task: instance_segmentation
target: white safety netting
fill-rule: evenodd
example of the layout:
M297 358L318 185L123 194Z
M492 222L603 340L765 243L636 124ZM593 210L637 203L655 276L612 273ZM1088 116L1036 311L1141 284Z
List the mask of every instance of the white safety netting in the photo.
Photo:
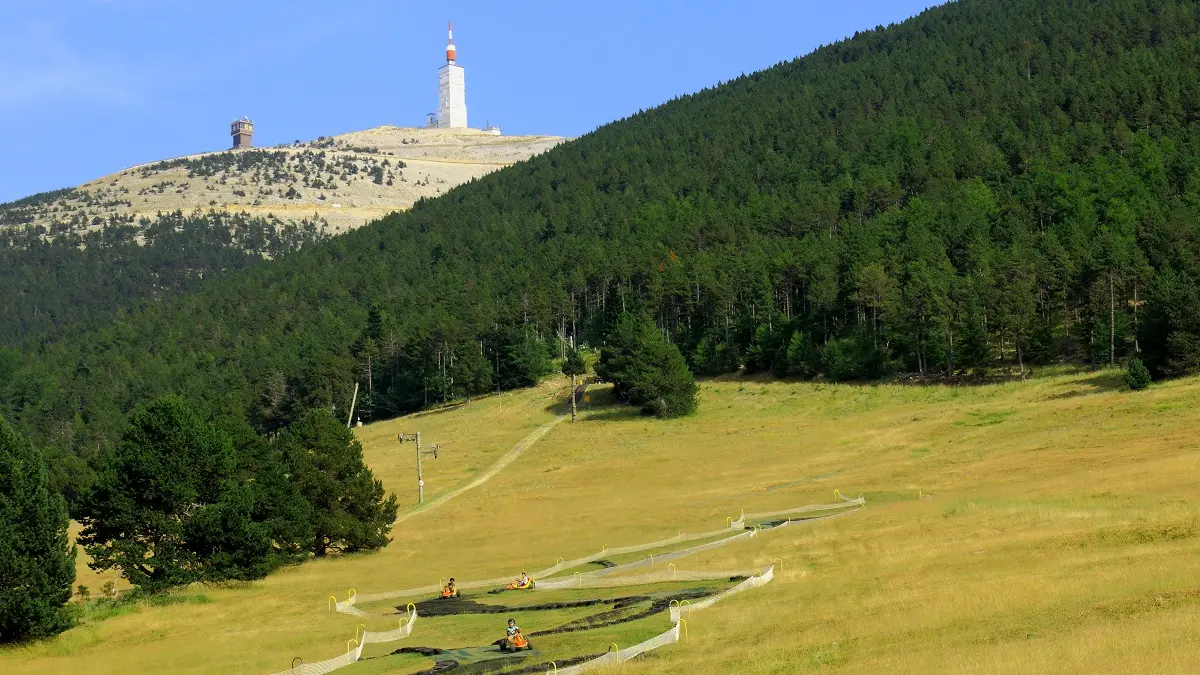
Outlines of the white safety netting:
M777 511L750 514L746 514L745 518L756 521L762 521L782 517L811 513L832 511L857 506L865 505L865 499L861 494L858 498L852 499L843 497L839 494L843 502L832 504L814 504L802 507Z
M599 552L570 561L562 561L533 575L543 577L607 557L650 550L677 543L714 537L734 531L741 532L718 540L607 568L576 574L569 578L537 582L534 589L550 589L619 587L673 581L698 581L747 575L741 571L681 571L672 569L657 573L618 577L610 576L628 570L660 563L729 544L735 541L757 536L758 527L746 531L746 522L808 513L842 511L816 517L823 518L840 516L866 504L864 497L848 498L835 491L840 503L812 505L780 511L741 515L737 520L730 519L725 528L704 533L684 534L644 544L610 549L606 547ZM773 566L761 575L752 576L730 589L700 602L670 607L671 629L642 643L608 653L594 660L559 670L564 674L581 672L601 665L626 661L642 653L680 640L680 620L692 612L706 608L734 594L764 585L774 578ZM364 631L344 655L316 663L303 664L272 675L321 675L357 662L365 644L390 642L406 638L412 634L417 615L414 607L395 630L383 631ZM369 616L355 604L439 592L441 584L361 595L353 591L345 601L334 601L335 611L356 616ZM458 584L460 591L507 584L509 577ZM786 526L794 521L786 519L776 527Z
M595 659L569 667L557 669L553 671L562 675L575 675L604 665L621 663L646 652L668 644L677 643L680 639L682 626L679 608L672 606L671 613L672 628L650 639L627 648L609 652ZM774 575L774 565L760 575L751 577L740 584L724 592L692 606L684 605L684 612L699 611L744 590L760 587L771 581Z
M628 569L652 565L728 544L744 536L754 536L754 530L693 547L607 568L577 574L570 579L556 580L541 580L556 573L608 557L651 550L673 544L715 537L735 531L745 530L747 521L759 521L775 517L812 512L833 511L866 504L861 494L858 498L848 498L835 491L841 502L830 504L818 504L780 511L741 515L737 520L730 519L725 528L693 534L681 533L672 537L642 544L615 548L606 547L598 552L572 560L559 562L553 566L534 573L533 577L538 580L534 588L547 590L573 587L588 587L589 583L580 584L577 577L591 578L613 574ZM336 602L337 612L358 616L368 615L354 605L441 592L441 584L404 589L353 595L345 601ZM456 584L459 591L502 586L512 581L511 577L498 578Z
M571 569L605 557L650 550L677 543L714 537L736 530L743 530L744 521L734 521L733 525L719 530L689 534L681 533L673 537L644 544L615 548L605 548L600 551L574 560L562 561L551 567L534 573L533 578L540 579L552 575L565 569ZM337 602L335 607L339 612L357 615L365 615L353 605L441 592L441 585L428 585L406 589L354 595L345 601ZM456 585L460 591L501 586L511 582L511 576L493 579L461 583ZM559 582L538 581L535 588L548 584ZM621 566L586 573L604 572L614 570ZM704 550L697 547L688 551ZM638 562L634 567L646 564ZM663 559L656 555L655 560Z
M774 565L761 575L750 577L737 585L723 592L698 602L677 605L670 608L670 614L672 622L678 622L681 617L685 618L690 612L697 611L710 607L720 601L741 592L764 585L772 580L774 575Z
M571 675L584 672L608 664L615 664L629 660L643 653L665 645L678 642L680 638L680 626L677 622L673 627L663 633L641 643L627 648L609 652L590 661L552 671L564 675Z
M753 537L757 534L752 530L716 541L667 553L657 556L648 557L644 559L578 574L560 580L538 581L533 590L553 590L573 587L581 587L579 579L590 580L611 575L635 568L650 566L722 546L744 538Z
M354 606L356 602L357 595L352 593L345 601L335 601L335 609L337 612L344 613L356 616L368 616L366 613Z
M322 675L347 666L358 661L365 645L373 643L383 643L396 641L408 637L412 632L418 614L414 607L406 617L401 617L398 628L392 630L375 632L364 630L362 634L348 650L346 654L323 661L312 663L303 663L293 668L272 675Z
M443 586L435 584L420 587L391 591L361 594L356 595L347 601L351 605L359 603L367 603L441 592ZM482 588L489 588L506 584L512 581L512 576L471 582L456 583L456 588L461 591ZM341 607L342 603L339 603L338 611L344 611Z
M402 617L399 622L398 628L387 631L374 632L372 631L364 631L360 640L362 645L374 643L384 643L396 641L410 636L413 631L413 628L418 617L414 606L409 612L408 617Z
M680 581L708 581L738 577L752 576L757 571L737 570L694 571L673 569L654 573L616 577L604 577L600 578L575 576L568 580L556 580L545 585L539 584L534 590L540 589L545 590L580 589L610 588Z
M362 646L360 645L348 650L344 655L323 661L312 663L303 663L291 669L279 672L272 675L323 675L356 662L361 654Z

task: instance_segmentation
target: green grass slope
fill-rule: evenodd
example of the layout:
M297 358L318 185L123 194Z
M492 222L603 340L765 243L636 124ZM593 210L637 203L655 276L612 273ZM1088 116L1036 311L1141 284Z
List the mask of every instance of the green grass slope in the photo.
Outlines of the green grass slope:
M1182 379L1134 394L1120 388L1118 372L1062 373L1025 382L974 387L866 386L735 380L705 383L698 416L678 421L653 422L607 402L603 388L590 392L579 422L558 424L505 469L480 486L404 519L382 552L319 560L244 586L201 590L209 602L153 606L83 626L45 643L0 651L0 669L31 673L92 672L267 673L285 669L295 655L310 662L342 654L360 622L370 630L394 629L398 615L362 618L329 612L326 598L426 585L452 574L461 580L493 578L599 550L722 526L729 515L832 501L834 490L867 496L867 508L843 517L764 532L759 537L673 561L681 571L764 568L781 559L777 580L693 615L688 640L626 665L621 672L796 672L999 673L1192 672L1198 643L1197 576L1200 571L1196 459L1200 380ZM361 430L368 460L390 488L413 500L413 459L394 433L417 430L444 449L425 469L434 494L465 483L559 410L566 391L548 384L542 388L474 402L471 407L370 425ZM434 658L389 655L387 647L422 646L460 649L485 645L502 635L504 614L420 620L412 637L390 645L371 645L370 658L345 671L410 673L433 665ZM608 630L554 636L532 656L603 652L611 641L623 646L668 627L662 616ZM516 617L529 632L580 616L573 611ZM484 601L527 602L504 595Z

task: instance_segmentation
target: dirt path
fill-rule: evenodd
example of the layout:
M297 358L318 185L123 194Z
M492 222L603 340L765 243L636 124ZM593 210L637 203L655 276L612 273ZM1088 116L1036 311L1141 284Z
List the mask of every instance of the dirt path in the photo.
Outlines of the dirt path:
M503 455L489 468L466 485L454 489L409 512L401 514L396 518L396 523L402 522L413 516L425 512L486 482L492 478L518 458L521 454L544 436L557 425L569 418L569 413L565 415L560 415L553 420L539 427L524 438Z
M484 483L492 478L518 458L521 454L544 436L557 425L570 418L570 405L568 401L564 411L553 420L539 427L525 437L502 456L489 468L469 483L465 485L454 489L409 512L401 514L396 518L396 523L402 522L411 517L429 510ZM581 399L590 383L585 380L576 387L575 394L577 400Z

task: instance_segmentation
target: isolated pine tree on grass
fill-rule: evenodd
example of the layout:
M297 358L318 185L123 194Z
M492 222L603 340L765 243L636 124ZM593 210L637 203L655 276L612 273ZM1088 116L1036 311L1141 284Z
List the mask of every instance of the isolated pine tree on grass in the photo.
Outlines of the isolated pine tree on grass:
M1152 377L1149 371L1140 359L1135 358L1130 360L1125 377L1126 383L1130 389L1135 391L1145 389L1150 385Z
M596 370L598 377L613 383L615 396L641 408L643 414L661 417L677 417L694 413L698 403L698 386L677 347L668 341L649 318L643 316L623 315L608 337Z

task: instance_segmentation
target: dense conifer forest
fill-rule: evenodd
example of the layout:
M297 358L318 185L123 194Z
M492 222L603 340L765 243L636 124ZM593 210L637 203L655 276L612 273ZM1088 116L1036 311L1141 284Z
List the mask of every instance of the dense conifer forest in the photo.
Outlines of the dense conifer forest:
M203 280L252 266L268 258L275 258L327 238L319 222L307 219L296 225L271 219L215 211L207 213L168 213L136 222L106 222L102 227L88 231L53 234L42 227L30 225L0 229L0 339L0 346L18 347L61 338L61 332L77 332L112 319L115 311L132 311L144 303L199 288Z
M1192 0L960 0L895 26L868 31L801 58L644 111L354 232L115 315L86 332L59 330L58 337L0 355L0 411L56 454L60 482L88 472L78 461L114 444L124 415L144 399L175 392L217 413L244 415L259 432L275 432L312 406L345 410L355 383L361 384L363 419L394 415L437 401L532 382L569 343L600 346L622 313L646 314L699 375L746 370L841 380L912 374L931 379L972 377L1059 361L1108 366L1138 356L1157 378L1200 371L1200 7Z

